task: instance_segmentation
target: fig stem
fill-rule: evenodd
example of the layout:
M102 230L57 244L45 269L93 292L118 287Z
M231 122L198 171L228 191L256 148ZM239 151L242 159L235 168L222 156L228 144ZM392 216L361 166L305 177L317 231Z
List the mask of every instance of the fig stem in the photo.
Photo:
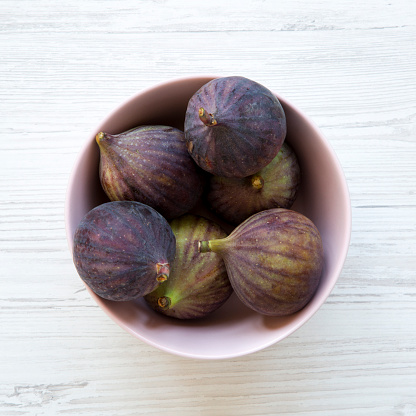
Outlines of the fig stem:
M96 140L97 144L100 144L100 141L105 137L105 133L103 132L99 132L96 136Z
M209 252L211 251L210 242L211 241L199 241L198 244L198 250L200 253L204 253Z
M213 126L217 124L217 122L213 115L211 113L207 113L205 109L203 108L199 108L199 117L202 122L207 126Z
M171 299L169 297L163 296L161 297L159 297L157 301L158 306L164 309L168 309L171 304Z
M159 282L163 282L167 280L169 276L170 270L169 263L157 263L156 266L156 274L157 272L156 280Z
M256 189L262 189L264 185L264 180L261 175L257 174L256 174L251 177L251 182L252 186Z
M168 279L168 275L164 274L159 274L156 278L157 281L161 283L167 280Z
M219 254L224 251L227 245L228 237L223 238L215 239L204 241L199 241L198 244L198 250L200 253L213 252Z

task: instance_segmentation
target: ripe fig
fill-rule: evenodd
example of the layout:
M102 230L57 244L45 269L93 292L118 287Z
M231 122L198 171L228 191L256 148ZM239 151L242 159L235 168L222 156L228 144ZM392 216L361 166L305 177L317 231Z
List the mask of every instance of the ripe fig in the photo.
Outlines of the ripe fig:
M286 136L286 118L282 105L274 94L261 84L240 76L233 76L214 79L201 87L191 98L188 104L185 119L185 136L189 152L201 168L217 176L234 177L245 177L257 172L268 164L276 156Z
M169 220L188 212L196 203L202 192L202 179L198 172L198 168L187 151L183 132L175 128L166 126L140 126L117 135L113 135L102 132L97 134L96 140L100 149L100 178L103 189L111 201L126 200L141 202L154 208Z
M83 281L98 295L108 300L125 301L141 297L154 290L158 285L169 277L171 265L175 254L175 237L167 221L156 210L142 203L131 201L113 201L97 206L86 214L77 228L74 235L73 259L78 273Z
M318 230L311 220L296 211L279 208L275 208L256 213L234 229L227 238L200 242L200 252L213 251L221 255L226 265L228 275L234 290L239 299L247 306L261 314L273 316L283 316L295 313L301 309L310 301L318 286L324 262L322 241Z
M224 238L227 234L217 224L212 221L196 215L187 214L170 222L174 234L176 238L176 252L169 279L158 286L156 290L145 296L145 300L151 308L165 315L181 319L194 319L204 317L216 310L228 299L232 292L232 288L227 275L224 263L221 257L214 253L199 253L198 248L198 243L200 239Z
M272 208L291 208L296 198L301 176L299 164L295 152L285 141L276 157L265 167L253 175L243 178L231 178L211 176L206 196L208 204L215 213L223 219L234 224L238 224L257 212Z

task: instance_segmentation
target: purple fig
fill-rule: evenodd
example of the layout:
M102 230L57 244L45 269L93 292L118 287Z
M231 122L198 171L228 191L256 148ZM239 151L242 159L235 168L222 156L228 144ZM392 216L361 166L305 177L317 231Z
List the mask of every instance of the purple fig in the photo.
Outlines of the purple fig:
M200 252L212 251L221 255L226 265L228 275L234 290L239 299L247 306L261 314L273 316L283 316L295 313L301 309L310 301L318 286L324 262L322 241L318 230L311 220L296 211L278 208L263 211L253 215L233 230L230 235L223 239L200 241Z
M292 148L285 141L276 157L265 167L255 174L245 178L231 178L211 176L206 198L209 205L214 212L223 219L233 224L238 224L254 214L263 210L274 208L291 208L296 198L301 176L298 160Z
M286 118L282 105L274 94L262 85L247 78L236 76L215 79L202 86L191 98L188 104L185 119L185 135L189 152L201 168L217 176L234 177L244 177L254 174L271 162L278 152L286 137Z
M158 285L169 277L171 265L175 254L175 237L167 221L156 210L139 202L127 201L115 201L102 204L93 209L86 214L77 228L74 235L73 259L78 273L83 281L98 295L108 300L125 301L141 297L154 290Z
M175 128L166 126L140 126L117 135L113 135L102 132L97 134L96 140L100 149L100 178L103 189L111 201L126 200L141 202L154 208L169 220L188 212L196 203L202 192L202 180L198 168L188 153L183 132Z
M216 223L202 217L188 214L169 222L176 238L176 252L169 279L158 286L156 290L145 296L145 300L151 308L165 315L181 319L192 319L205 317L220 307L228 299L232 292L232 288L227 275L224 263L221 257L214 253L199 253L198 248L198 242L202 239L211 239L222 238L227 235Z

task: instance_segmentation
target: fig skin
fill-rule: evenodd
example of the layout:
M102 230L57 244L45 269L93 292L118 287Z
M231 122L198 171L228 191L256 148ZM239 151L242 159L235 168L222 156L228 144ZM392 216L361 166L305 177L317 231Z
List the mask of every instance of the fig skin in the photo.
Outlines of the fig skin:
M175 254L175 237L167 221L156 210L142 203L131 201L113 201L97 206L86 214L75 231L74 238L73 260L79 275L94 293L105 299L116 301L127 301L141 297L152 291L162 282L168 279Z
M99 173L102 186L105 192L111 201L126 200L141 202L154 208L169 220L184 214L192 209L202 194L203 184L198 168L188 153L183 131L173 128L172 126L140 126L119 134L113 135L102 132L97 134L96 140L100 150L100 162Z
M176 252L169 279L158 286L155 290L143 298L151 308L164 315L180 319L194 319L206 317L225 303L232 293L232 288L226 272L225 265L221 257L215 253L199 253L198 248L198 243L200 239L223 238L227 236L226 232L218 225L211 220L192 214L188 214L169 222L176 238Z
M290 209L295 201L300 184L301 176L300 167L295 152L285 141L276 157L265 167L255 174L245 178L231 178L212 176L209 181L206 198L208 205L219 217L232 224L239 224L255 213L272 208L283 208Z
M247 306L260 314L272 316L286 316L299 311L311 300L319 284L324 262L324 255L321 237L318 230L311 220L297 212L281 208L276 208L256 213L234 229L229 236L223 239L200 242L200 252L213 251L222 256L226 265L228 275L234 290L239 299Z
M257 172L271 162L278 152L286 137L286 117L282 106L276 96L264 86L256 82L241 76L229 76L215 79L202 86L191 98L187 107L184 130L189 152L199 166L214 175L228 177L245 177Z

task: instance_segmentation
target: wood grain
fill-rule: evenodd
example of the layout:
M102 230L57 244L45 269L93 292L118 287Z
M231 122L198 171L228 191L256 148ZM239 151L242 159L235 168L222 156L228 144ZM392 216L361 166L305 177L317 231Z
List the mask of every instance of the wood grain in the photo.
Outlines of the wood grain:
M0 179L0 415L12 415L208 415L270 415L327 416L374 415L416 416L416 271L416 81L416 2L409 0L369 0L359 5L349 1L237 1L200 3L189 0L130 1L122 0L58 2L2 0L0 4ZM217 362L189 360L160 352L125 333L94 304L76 274L67 245L64 227L65 188L78 153L98 122L119 103L141 89L166 79L201 73L247 76L282 94L304 110L323 131L336 152L344 170L351 195L353 225L349 255L340 279L325 305L304 327L282 342L250 356Z

